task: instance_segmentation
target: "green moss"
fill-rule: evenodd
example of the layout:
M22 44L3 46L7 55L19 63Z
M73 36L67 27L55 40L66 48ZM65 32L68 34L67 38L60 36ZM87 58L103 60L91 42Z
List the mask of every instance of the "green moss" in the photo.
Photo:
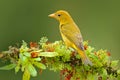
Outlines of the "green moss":
M119 79L120 77L120 71L118 65L119 60L110 60L110 53L106 50L101 49L97 51L96 51L94 47L91 47L88 43L88 41L84 41L85 51L85 52L93 64L93 66L87 65L82 64L81 58L79 54L72 48L68 48L62 41L48 42L48 40L46 37L42 37L44 38L41 38L40 42L34 44L34 41L29 47L28 45L24 40L20 48L16 47L10 47L8 51L3 51L1 54L5 57L2 57L2 58L10 60L12 65L16 65L11 68L15 68L15 72L17 73L20 70L24 72L23 76L23 80L27 79L28 80L30 79L30 75L34 77L37 76L37 69L35 68L39 68L43 70L47 68L50 70L57 71L61 71L61 74L68 80L96 80L101 78L104 80L105 80L108 78L112 80L115 79ZM7 67L5 66L1 67L0 70L7 70L11 69L10 65L7 65Z

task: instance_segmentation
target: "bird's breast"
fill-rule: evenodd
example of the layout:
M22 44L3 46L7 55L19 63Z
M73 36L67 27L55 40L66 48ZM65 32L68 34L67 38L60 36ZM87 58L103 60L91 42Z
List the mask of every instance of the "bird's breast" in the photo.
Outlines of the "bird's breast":
M71 47L72 44L70 40L60 31L62 38L66 46Z

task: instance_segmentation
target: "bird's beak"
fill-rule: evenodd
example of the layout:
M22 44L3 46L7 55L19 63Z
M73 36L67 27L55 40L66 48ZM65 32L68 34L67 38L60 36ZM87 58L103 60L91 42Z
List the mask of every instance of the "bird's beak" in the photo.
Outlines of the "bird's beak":
M54 13L49 15L48 16L48 17L55 18L55 14Z

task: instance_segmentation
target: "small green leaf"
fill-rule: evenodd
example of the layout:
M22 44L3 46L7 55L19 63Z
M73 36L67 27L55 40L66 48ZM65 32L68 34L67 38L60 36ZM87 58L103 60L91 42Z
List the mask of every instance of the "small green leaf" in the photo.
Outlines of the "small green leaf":
M23 79L21 80L30 80L30 74L28 70L29 69L25 69L23 76Z
M28 58L22 54L19 54L20 59L22 64L25 64L28 60Z
M56 52L42 52L37 56L42 56L49 57L53 57L58 56L58 53Z
M37 72L33 65L29 63L27 67L26 67L31 75L32 76L34 77L37 76Z
M10 64L2 67L0 67L0 70L10 70L14 68L15 68L16 64Z
M20 68L21 63L20 59L19 59L15 68L15 73L16 73L20 70L21 66Z
M119 61L120 60L115 60L111 62L111 65L113 68L117 66Z
M25 69L26 65L22 65L21 69L22 73Z
M39 68L44 69L46 69L46 66L43 64L38 62L34 62L34 65Z
M15 68L15 73L16 73L20 70L20 66L17 65Z
M37 58L33 58L34 61L41 61L41 58L39 57Z
M103 72L102 75L103 80L107 80L107 73L106 69L103 69L102 72Z
M117 70L117 72L120 76L120 70Z
M41 45L42 45L48 41L48 38L46 37L42 37L39 43Z
M23 42L20 48L20 53L22 53L28 51L29 47L28 49L27 44L23 39L22 43Z
M87 50L91 53L94 49L94 48L90 46L89 45Z
M28 62L28 57L24 56L23 54L19 54L21 66L21 70L24 71L26 66L27 65L29 61Z
M24 52L23 54L27 57L31 57L31 54L28 52Z

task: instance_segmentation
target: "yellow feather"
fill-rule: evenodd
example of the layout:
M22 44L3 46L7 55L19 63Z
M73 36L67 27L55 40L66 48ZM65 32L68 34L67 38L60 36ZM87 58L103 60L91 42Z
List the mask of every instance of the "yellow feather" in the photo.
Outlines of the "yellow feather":
M90 64L88 65L92 65L92 62L89 60L84 51L83 40L81 33L79 29L75 23L72 18L67 11L61 10L58 11L54 13L49 15L49 17L50 17L54 18L60 22L59 28L60 30L61 35L63 39L63 40L68 47L72 47L80 54L82 61L85 65Z

